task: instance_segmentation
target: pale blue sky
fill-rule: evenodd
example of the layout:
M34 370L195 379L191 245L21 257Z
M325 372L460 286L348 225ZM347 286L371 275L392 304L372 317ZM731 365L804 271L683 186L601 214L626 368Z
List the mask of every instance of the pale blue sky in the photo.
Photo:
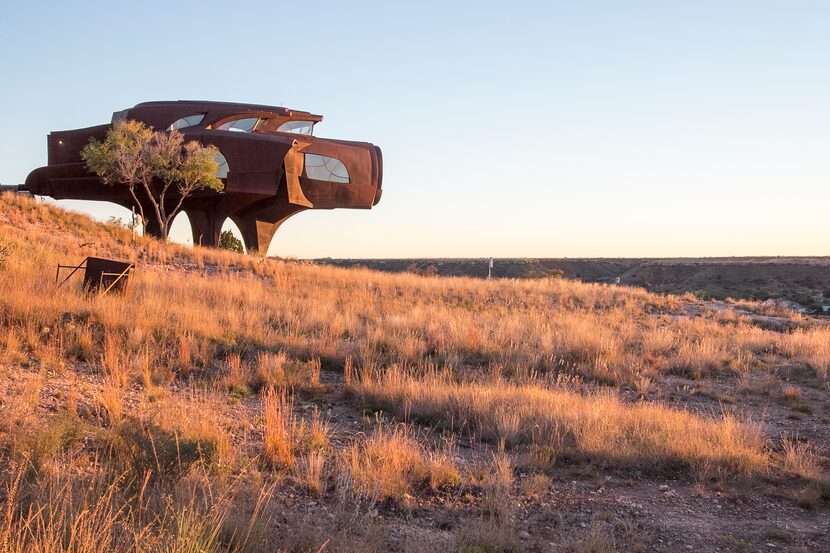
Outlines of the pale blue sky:
M308 211L289 220L275 237L270 253L300 257L321 257L829 255L830 247L830 1L737 1L433 2L206 2L13 2L4 0L0 16L0 122L0 183L19 183L34 168L46 163L46 133L107 122L113 112L146 100L203 99L276 104L326 115L317 135L374 142L384 150L384 200L373 210ZM102 218L116 209L81 205Z

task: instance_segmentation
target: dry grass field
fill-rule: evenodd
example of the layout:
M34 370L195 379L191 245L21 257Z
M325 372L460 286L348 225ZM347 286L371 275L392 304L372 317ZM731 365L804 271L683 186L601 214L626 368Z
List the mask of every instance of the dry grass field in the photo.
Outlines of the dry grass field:
M385 273L252 257L161 243L151 238L132 240L129 231L18 196L2 196L0 210L0 552L307 552L710 551L830 551L830 327L823 321L750 301L707 302L688 295L659 295L635 288L553 279L488 281ZM87 254L131 260L138 266L125 295L85 294L77 280L55 286L55 265L80 262Z

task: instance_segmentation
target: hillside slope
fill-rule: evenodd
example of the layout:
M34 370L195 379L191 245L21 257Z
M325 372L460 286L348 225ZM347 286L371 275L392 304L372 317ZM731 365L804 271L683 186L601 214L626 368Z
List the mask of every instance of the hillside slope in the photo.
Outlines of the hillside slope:
M768 546L795 551L830 549L828 462L823 444L830 443L830 330L822 321L754 302L711 302L631 288L556 279L502 281L395 274L253 258L132 238L130 232L18 196L1 196L0 205L0 490L8 509L0 526L0 549L11 551L596 551L757 550ZM138 267L125 295L85 294L75 279L58 288L53 282L57 263L79 263L88 254L132 260Z

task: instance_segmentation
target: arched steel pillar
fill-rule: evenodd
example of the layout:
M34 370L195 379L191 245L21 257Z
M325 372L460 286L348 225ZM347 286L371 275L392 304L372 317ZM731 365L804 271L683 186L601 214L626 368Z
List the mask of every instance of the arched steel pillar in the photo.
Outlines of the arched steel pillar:
M218 213L217 210L207 210L187 209L185 211L190 221L194 245L198 245L212 247L218 246L220 238L222 225L226 217Z
M231 218L238 227L242 235L244 244L247 252L252 253L256 252L262 256L266 256L270 244L274 235L281 225L291 216L308 208L301 206L289 204L280 206L276 209L269 209L260 211L244 212L231 215Z

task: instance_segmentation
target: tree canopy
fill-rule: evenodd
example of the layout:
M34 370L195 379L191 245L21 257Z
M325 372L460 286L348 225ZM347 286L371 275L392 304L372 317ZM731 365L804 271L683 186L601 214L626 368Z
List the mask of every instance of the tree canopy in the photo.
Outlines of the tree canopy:
M205 146L195 140L185 141L183 134L177 130L165 131L155 131L141 122L129 120L115 123L108 131L103 142L92 138L80 153L88 169L98 175L105 184L126 186L138 208L146 229L145 204L150 204L160 228L161 238L167 239L171 222L180 210L185 199L197 190L208 189L220 192L224 189L224 183L216 175L218 149L213 145Z

